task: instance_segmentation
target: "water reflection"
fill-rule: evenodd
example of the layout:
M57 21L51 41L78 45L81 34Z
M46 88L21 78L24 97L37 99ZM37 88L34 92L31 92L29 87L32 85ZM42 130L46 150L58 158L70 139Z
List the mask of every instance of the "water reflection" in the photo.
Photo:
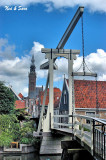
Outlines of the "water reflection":
M89 153L87 152L79 152L81 153L67 154L62 157L62 159L61 158L61 156L40 156L36 154L32 153L33 154L26 154L22 155L24 154L20 155L0 155L0 160L83 160L87 159L85 160L93 160L93 159Z
M61 156L40 156L36 154L33 153L31 154L17 155L4 155L0 156L0 160L61 160Z

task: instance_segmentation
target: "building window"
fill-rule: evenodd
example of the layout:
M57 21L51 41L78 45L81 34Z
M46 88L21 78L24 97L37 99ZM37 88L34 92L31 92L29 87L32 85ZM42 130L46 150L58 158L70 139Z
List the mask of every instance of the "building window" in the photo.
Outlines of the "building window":
M95 112L91 111L92 112L86 112L86 116L93 117L95 116ZM86 123L89 124L90 124L90 120L86 120Z
M67 104L67 100L66 89L64 92L64 104Z

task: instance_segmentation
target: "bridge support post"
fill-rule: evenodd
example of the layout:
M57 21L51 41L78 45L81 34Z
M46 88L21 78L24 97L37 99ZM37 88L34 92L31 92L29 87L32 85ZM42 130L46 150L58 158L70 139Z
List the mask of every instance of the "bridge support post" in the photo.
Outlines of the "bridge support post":
M84 137L84 132L83 123L83 119L81 117L80 121L81 125L81 144L83 147Z
M54 96L53 91L54 93L53 88L53 63L54 53L53 55L52 51L51 49L51 54L49 56L49 104L50 108L51 120L51 128L53 128L53 123L54 109L53 103L54 97L53 99Z
M72 115L72 85L73 79L72 75L73 69L73 54L70 53L68 57L68 72L69 86L69 115ZM72 117L69 117L69 123L72 123Z
M90 121L90 125L91 129L90 128L91 132L90 130L91 138L91 153L93 156L93 151L94 147L93 149L93 143L94 139L92 138L94 138L93 133L93 121Z

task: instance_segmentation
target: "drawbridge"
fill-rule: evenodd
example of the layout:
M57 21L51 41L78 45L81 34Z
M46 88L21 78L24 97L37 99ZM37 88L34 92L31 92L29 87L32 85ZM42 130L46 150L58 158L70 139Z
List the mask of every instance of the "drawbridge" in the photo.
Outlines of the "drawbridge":
M73 141L71 140L76 140L83 148L90 152L91 155L96 159L101 159L105 160L106 158L106 153L105 144L106 134L105 130L106 122L103 120L99 120L101 119L82 115L76 115L75 110L75 103L73 106L73 77L76 76L88 76L97 77L97 73L86 72L85 70L84 49L83 50L83 72L73 72L73 61L77 59L77 57L80 53L80 50L67 49L63 49L65 45L76 25L79 20L82 16L84 11L84 7L79 7L77 11L72 20L67 28L60 41L56 48L57 49L49 48L45 48L41 49L42 53L45 53L45 58L49 61L45 63L39 68L44 69L48 69L48 73L43 102L37 133L34 133L34 136L41 136L42 133L42 141L40 150L40 154L55 154L62 153L61 146L61 141L66 139L62 137L58 136L59 135L68 135L68 140ZM67 59L68 60L68 64L69 96L69 111L67 115L54 115L53 96L54 95L53 90L53 72L57 67L55 63L55 62L58 57L63 57ZM44 116L44 112L45 102L46 99L48 86L49 86L49 101L48 108L46 116ZM67 123L61 122L61 119L64 117L68 119ZM56 122L57 117L60 121ZM86 124L86 121L89 121L89 124ZM82 41L84 46L83 38L82 36ZM54 135L56 136L51 136Z

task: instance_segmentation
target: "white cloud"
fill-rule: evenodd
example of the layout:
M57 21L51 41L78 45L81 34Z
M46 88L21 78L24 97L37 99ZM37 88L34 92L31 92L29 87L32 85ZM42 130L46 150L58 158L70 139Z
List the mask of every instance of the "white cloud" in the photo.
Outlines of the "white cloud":
M45 5L47 8L47 10L48 12L53 10L53 8L59 9L72 7L79 6L84 6L90 10L91 11L95 11L106 12L106 0L72 0L74 1L70 0L1 0L0 5L0 6L11 5L18 5L27 6L31 4L36 4L40 3Z
M8 40L5 38L6 39L0 38L0 58L11 59L13 59L16 53L15 52L15 45L10 45L8 44Z
M90 66L90 69L95 71L98 75L98 79L101 80L106 80L106 52L105 51L101 49L97 49L97 52L96 53L92 53L86 57L87 65Z
M5 52L5 56L1 56L2 58L0 60L0 79L1 81L5 81L7 84L12 85L13 88L17 94L21 92L23 94L26 96L28 95L28 74L30 70L30 67L32 54L34 54L35 60L36 70L37 74L37 78L43 78L47 76L47 71L40 70L40 65L45 62L45 54L42 54L41 52L41 48L44 48L44 46L38 42L34 42L33 45L32 50L31 48L30 54L20 58L19 57L15 57L11 59L10 56L8 57L8 52ZM6 51L9 45L10 48L12 48L12 45L9 44L7 39L0 39L0 53L3 53L5 48ZM9 53L11 56L14 52L15 54L15 48L9 51L11 52ZM6 56L7 58L5 58Z
M24 87L26 88L23 88L23 95L28 95L28 87Z
M106 79L106 52L102 49L97 49L97 52L95 53L91 53L85 57L85 60L87 67L85 68L88 73L89 71L89 70L94 73L97 73L98 75L98 80L100 80L105 81ZM58 67L58 69L57 73L54 73L59 76L59 79L63 79L62 78L64 73L67 77L68 73L68 64L67 59L63 58L59 59L58 60L57 58L56 63ZM82 71L82 58L83 57L79 56L78 55L77 60L74 61L74 67L73 65L74 71ZM55 75L55 81L58 80L58 79ZM88 70L87 68L88 66Z
M45 58L45 54L41 53L41 48L45 47L44 46L38 42L34 42L33 45L32 50L31 48L30 54L20 58L18 57L14 57L14 59L5 59L3 56L0 60L0 80L3 81L7 82L8 84L12 85L14 90L17 94L21 92L24 96L27 96L28 94L28 74L30 70L31 56L33 54L34 54L35 60L36 69L37 77L37 82L39 86L39 84L38 79L43 82L44 78L48 77L47 76L47 70L40 70L40 65L44 63L46 61ZM97 72L98 76L98 80L102 80L106 81L106 52L102 49L97 49L97 52L93 53L91 53L85 57L85 60L88 67L93 72ZM57 82L61 82L65 73L67 77L68 67L67 59L63 58L61 58L56 60L56 63L58 67L58 69L59 70L55 71L54 77L54 81ZM75 71L79 69L77 68L80 68L82 61L82 57L78 56L77 60L74 61L74 69ZM1 46L5 46L5 50L9 45L11 49L11 46L6 38L1 40L0 43L0 50L3 51L3 49ZM15 52L15 48L12 50L11 50L10 55ZM7 44L6 46L4 45Z

